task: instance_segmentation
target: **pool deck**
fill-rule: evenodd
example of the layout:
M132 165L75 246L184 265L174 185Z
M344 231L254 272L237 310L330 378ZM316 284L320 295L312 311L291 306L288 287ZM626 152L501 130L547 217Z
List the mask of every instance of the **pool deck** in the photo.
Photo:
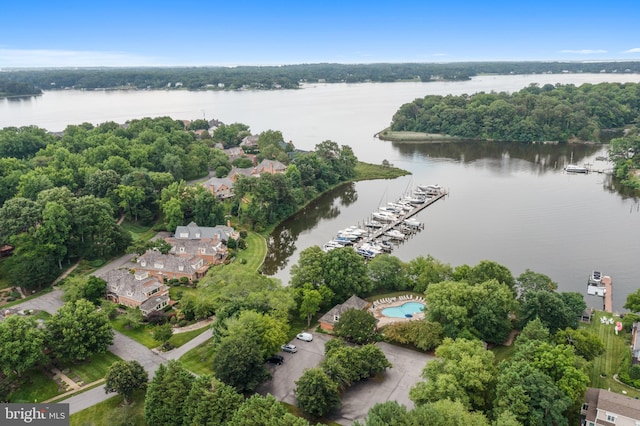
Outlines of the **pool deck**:
M377 327L380 328L392 323L403 322L414 320L421 320L425 318L424 312L415 314L410 318L400 318L388 317L382 314L383 309L391 307L398 307L409 302L416 302L425 304L424 298L411 295L398 296L385 298L381 298L373 302L372 307L368 309L374 316L378 320Z

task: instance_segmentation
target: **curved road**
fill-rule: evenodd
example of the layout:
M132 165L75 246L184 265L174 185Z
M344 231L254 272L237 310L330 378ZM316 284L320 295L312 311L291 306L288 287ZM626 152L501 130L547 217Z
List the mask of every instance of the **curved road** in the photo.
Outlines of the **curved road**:
M114 341L109 350L125 361L136 360L145 368L151 379L159 365L173 359L178 359L187 352L212 337L212 331L209 329L180 347L164 353L153 351L134 340L114 330L115 334ZM115 395L106 393L103 386L99 386L61 401L70 404L70 415L110 398ZM64 303L62 299L63 290L55 289L50 292L38 297L13 306L18 309L26 309L43 310L53 315ZM131 261L132 255L126 255L112 262L94 273L98 276L102 276L109 270L121 267Z

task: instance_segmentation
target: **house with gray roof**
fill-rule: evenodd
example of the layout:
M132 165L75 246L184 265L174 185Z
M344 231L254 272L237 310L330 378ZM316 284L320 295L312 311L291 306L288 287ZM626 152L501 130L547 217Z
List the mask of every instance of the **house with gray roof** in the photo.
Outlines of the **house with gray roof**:
M585 401L581 409L582 423L583 426L638 426L640 423L640 400L616 393L604 389L588 388L585 397Z
M258 174L268 173L271 174L278 174L286 172L287 166L280 162L276 160L272 160L264 159L256 168Z
M350 309L364 310L370 306L370 303L362 299L355 295L353 295L343 303L335 306L319 319L321 329L328 331L333 331L333 328L340 318L341 314Z
M107 282L107 289L106 287L107 298L118 304L133 308L139 307L143 315L146 316L151 312L161 310L170 304L169 287L157 278L149 274L148 271L137 271L133 273L128 269L116 269L108 272L105 278Z
M222 178L212 177L202 184L205 188L215 196L220 199L224 199L229 198L233 196L233 180L227 177Z
M149 250L137 259L136 272L145 271L151 275L164 282L164 280L179 279L185 277L191 282L196 279L198 279L205 275L210 265L205 263L203 258L197 255L190 255L182 257L171 254L163 254L155 250Z
M252 150L258 148L258 143L259 135L251 135L244 137L239 146L243 148Z
M218 264L222 263L228 254L228 250L225 243L227 235L224 231L220 230L213 238L205 238L195 239L168 237L163 239L172 246L170 254L183 257L196 255L203 258L206 263L210 265Z
M236 239L239 237L238 233L232 226L217 225L214 227L200 227L195 222L191 222L185 226L177 226L175 231L174 238L179 239L199 240L207 238L210 239L218 239L225 242L227 241L229 237Z

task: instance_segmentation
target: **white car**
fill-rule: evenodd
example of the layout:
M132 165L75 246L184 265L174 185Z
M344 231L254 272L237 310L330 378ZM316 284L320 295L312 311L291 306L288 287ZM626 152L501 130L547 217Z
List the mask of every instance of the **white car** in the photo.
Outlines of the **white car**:
M305 341L310 342L313 340L313 335L310 333L302 332L304 333L299 333L296 337L297 339Z

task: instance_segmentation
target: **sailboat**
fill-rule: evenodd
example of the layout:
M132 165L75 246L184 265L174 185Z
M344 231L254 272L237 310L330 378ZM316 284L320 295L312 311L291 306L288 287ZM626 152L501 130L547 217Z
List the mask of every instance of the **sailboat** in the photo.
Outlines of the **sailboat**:
M572 151L571 156L570 164L566 165L564 169L566 172L571 173L583 173L585 174L589 172L588 168L574 164L573 163L573 153Z

